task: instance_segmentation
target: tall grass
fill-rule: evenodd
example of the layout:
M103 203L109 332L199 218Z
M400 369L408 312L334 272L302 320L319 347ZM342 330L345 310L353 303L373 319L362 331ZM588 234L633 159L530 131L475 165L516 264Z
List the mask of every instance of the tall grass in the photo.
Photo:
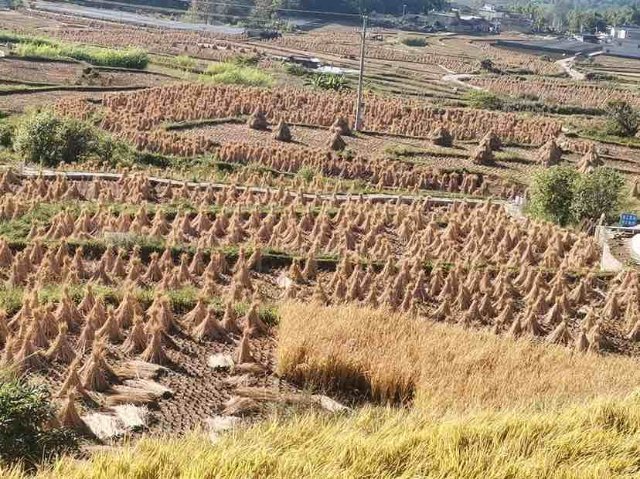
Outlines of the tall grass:
M53 59L61 59L70 58L86 62L98 66L117 67L137 69L145 69L149 61L147 52L138 48L129 48L120 50L82 45L70 44L42 37L22 35L6 31L0 31L0 42L16 44L15 53L20 56Z
M277 418L221 438L214 445L198 435L180 439L144 439L132 446L96 454L86 461L62 460L51 469L40 473L37 478L96 479L119 478L138 479L169 478L339 478L483 478L581 478L637 477L640 470L640 399L637 395L620 401L598 401L585 406L573 406L558 412L519 413L515 412L487 412L455 416L437 421L414 411L369 408L347 415L304 414L288 419ZM0 470L2 477L23 479L20 473Z
M148 55L144 50L137 48L131 48L120 50L102 48L86 46L81 46L57 43L49 44L21 43L17 46L15 51L19 56L57 59L70 58L82 61L98 66L116 67L136 69L144 69L148 63Z
M240 65L228 62L210 65L207 69L206 74L202 76L205 81L221 84L229 84L249 86L267 87L273 85L273 80L272 76L254 67Z
M161 56L154 58L153 62L161 65L187 72L194 71L198 67L198 63L196 59L191 57L187 55L180 55L176 56Z
M640 386L640 361L627 357L577 354L566 348L538 343L525 339L516 341L486 332L465 330L460 327L420 321L404 315L350 306L322 308L295 303L280 306L278 365L279 373L298 382L331 389L347 390L354 387L367 392L380 402L414 401L418 408L438 413L489 408L555 407L570 402L585 400L605 395L613 397L627 394Z
M13 32L4 30L0 30L0 43L12 43L16 44L21 43L48 44L52 44L56 42L44 37L18 34Z

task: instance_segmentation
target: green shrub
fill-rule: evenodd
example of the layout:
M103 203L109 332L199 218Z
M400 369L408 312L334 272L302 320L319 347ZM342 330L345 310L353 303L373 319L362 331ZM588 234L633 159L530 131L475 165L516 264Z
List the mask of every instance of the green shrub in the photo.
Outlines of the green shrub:
M412 47L424 47L428 45L427 39L424 37L406 37L401 40L402 44Z
M88 124L78 120L72 119L61 119L58 136L60 160L66 162L71 162L83 157L88 154L96 151L100 140L98 132Z
M258 65L259 61L259 57L256 55L238 55L230 58L225 61L234 65L246 67L254 67Z
M576 222L585 219L598 220L603 214L607 220L612 220L620 211L622 200L622 193L624 184L624 180L620 173L610 168L601 167L588 174L579 176L576 182L573 202L571 206L572 214Z
M305 182L310 183L316 176L320 175L319 171L310 167L303 167L297 172L297 176L304 180Z
M295 63L286 63L285 62L284 67L285 72L291 75L301 77L307 75L309 72L309 70L303 66Z
M63 162L69 163L82 158L98 149L100 138L95 129L86 123L76 120L57 117L49 111L44 111L27 116L17 125L14 140L14 150L23 156L26 161L50 167L54 167Z
M20 43L14 51L20 56L58 59L69 58L74 59L99 66L116 67L136 69L145 69L148 63L148 55L144 50L137 48L130 48L122 50L118 50L87 46L81 46L58 43Z
M60 50L57 46L50 44L28 43L20 44L12 51L17 55L23 57L43 58L54 59L62 58Z
M171 57L176 68L187 71L195 69L197 65L197 61L193 58L187 55L179 55L175 57Z
M185 72L194 71L197 69L198 63L196 59L191 57L187 55L179 55L177 56L160 56L154 57L153 61L154 63L169 67L175 69L185 71Z
M59 59L71 58L99 66L118 67L138 69L144 69L149 61L147 52L139 48L113 49L91 46L70 44L42 37L22 35L6 31L0 31L0 42L15 44L15 53L20 56Z
M211 65L207 68L206 73L203 77L207 80L215 83L226 84L231 84L249 86L270 86L273 82L273 78L267 73L256 68L240 66L232 63L221 63Z
M7 377L0 377L0 462L9 463L22 462L31 465L42 460L73 450L77 447L77 440L72 432L62 429L49 427L54 418L54 411L49 396L45 387L41 385L34 385L28 382Z
M467 91L464 96L464 99L468 106L479 109L500 110L504 108L504 101L496 95L492 93L480 90L471 89Z
M312 86L326 90L339 91L348 88L348 83L346 78L342 75L326 73L315 73L311 78L309 82Z
M14 133L15 128L13 124L6 121L0 121L0 146L5 148L9 148L12 146Z
M608 133L619 136L631 137L636 135L640 127L640 118L637 111L628 103L626 101L618 100L610 100L605 109L608 116L608 123L607 127Z
M530 199L528 210L532 216L557 223L563 226L572 223L577 223L585 219L596 221L604 214L606 219L612 219L619 211L621 204L624 181L619 173L611 169L603 167L597 168L591 173L581 175L577 170L567 166L555 166L542 171L535 175L530 190Z
M545 220L552 221L561 225L566 225L572 221L572 213L571 208L575 193L575 186L579 173L573 168L561 166L556 166L541 171L535 175L530 191L530 195L529 212L534 216Z
M9 31L2 30L4 31L0 31L0 43L11 43L15 44L20 43L47 44L52 44L56 42L42 37L22 35Z

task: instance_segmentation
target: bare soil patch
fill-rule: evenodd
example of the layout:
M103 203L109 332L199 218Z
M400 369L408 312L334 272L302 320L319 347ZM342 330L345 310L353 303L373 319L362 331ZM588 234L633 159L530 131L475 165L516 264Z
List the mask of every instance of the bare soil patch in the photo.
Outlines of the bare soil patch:
M41 61L24 60L19 58L5 57L0 59L0 79L37 83L63 84L70 85L75 84L76 79L81 76L83 68L81 64L73 62L63 62Z
M21 113L31 107L41 107L52 104L63 98L74 98L91 99L95 100L100 99L104 92L86 92L64 91L41 91L43 92L23 93L0 96L0 111L8 113Z
M42 83L57 85L97 86L109 87L138 86L156 86L174 81L171 77L159 74L126 70L108 69L87 66L80 63L42 60L29 60L13 57L0 58L0 84L4 80L9 82Z

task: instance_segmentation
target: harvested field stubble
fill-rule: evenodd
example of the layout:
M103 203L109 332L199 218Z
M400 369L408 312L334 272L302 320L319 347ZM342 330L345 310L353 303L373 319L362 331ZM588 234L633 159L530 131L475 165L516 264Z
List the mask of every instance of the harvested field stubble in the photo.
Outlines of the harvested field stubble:
M517 97L534 92L536 96L545 101L556 104L565 105L575 105L583 107L604 108L609 101L614 100L626 101L636 107L640 106L640 97L637 92L629 88L622 88L600 83L570 83L565 80L546 79L540 80L516 78L505 76L497 77L478 77L471 80L471 84L499 94Z
M543 95L558 102L603 104L612 93L605 87L539 77L556 74L560 65L463 36L428 36L422 49L397 44L401 36L378 30L369 48L371 90L366 97L365 132L351 132L355 92L285 87L274 89L182 83L105 96L98 100L63 99L53 108L56 114L85 121L109 147L123 148L122 156L96 153L37 176L31 167L0 172L0 364L45 383L60 408L60 423L103 440L131 434L183 434L205 426L211 436L192 435L180 440L147 438L76 462L66 459L36 474L41 477L95 478L326 477L386 479L392 477L528 478L633 476L640 472L638 396L621 399L640 386L640 271L626 270L615 276L598 271L602 247L586 234L517 215L503 200L525 196L526 174L564 160L585 172L612 159L612 152L562 135L569 118L460 108L458 87L447 82L444 73L486 71L469 81L517 95L523 87L511 76L517 68ZM359 33L328 28L262 42L191 32L164 31L53 16L61 21L51 34L63 40L114 47L137 46L159 53L161 67L198 74L212 59L269 68L278 82L299 86L310 72L288 68L293 50L357 57ZM403 90L398 97L374 94L379 82L400 88L405 79L409 90L422 81L440 95L434 104ZM78 81L91 85L136 79L133 73L86 69ZM115 429L116 414L141 424L103 437L94 427ZM348 408L366 402L402 408ZM347 72L355 60L342 57L335 64ZM294 418L267 417L275 411L296 412ZM150 83L157 86L161 77L139 71ZM315 407L334 412L332 418L308 411ZM23 478L0 465L0 476ZM123 175L94 175L107 168ZM222 429L244 425L227 435Z
M419 64L438 71L450 70L459 73L471 73L478 70L480 59L490 58L497 69L522 69L524 64L528 70L540 75L550 75L559 73L559 67L552 62L541 60L539 56L496 48L485 42L474 42L467 38L444 39L426 36L427 48L411 49L403 48L392 42L380 44L368 43L366 58L388 62L401 62L407 64ZM340 31L311 32L305 35L285 35L279 38L262 42L263 46L323 53L356 60L360 53L360 33L357 29L348 30ZM398 32L375 28L372 34L393 40Z
M383 403L414 398L415 405L422 410L439 412L494 408L546 407L605 396L614 397L627 394L640 386L639 364L636 359L590 355L577 355L566 349L524 341L517 341L419 320L405 315L351 306L322 307L289 302L280 308L281 319L279 330L278 363L279 373L296 381L321 387L364 390Z
M252 114L258 107L274 125L281 118L289 123L330 127L338 117L348 117L352 114L356 98L353 92L338 93L318 92L289 88L280 88L276 92L266 89L231 86L207 86L199 84L181 84L165 87L154 88L129 94L106 95L104 102L105 109L102 127L125 137L135 143L166 122L184 122L198 120L235 117ZM445 128L458 140L482 138L490 129L504 141L531 144L541 144L561 133L561 121L549 118L527 118L513 114L478 110L434 108L420 101L391 98L370 94L367 98L364 119L365 130L428 138L439 128ZM76 102L61 102L56 106L59 113L83 118L93 106Z

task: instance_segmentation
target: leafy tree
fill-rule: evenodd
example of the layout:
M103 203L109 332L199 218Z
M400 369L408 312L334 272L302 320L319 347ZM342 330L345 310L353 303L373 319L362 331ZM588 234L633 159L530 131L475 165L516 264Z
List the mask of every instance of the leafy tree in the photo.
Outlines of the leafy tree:
M576 223L584 219L597 220L604 214L606 219L611 220L619 213L622 201L622 193L624 184L624 180L618 172L610 168L603 167L599 167L589 174L581 175L576 179L574 195L571 207L571 212Z
M263 20L264 19L272 19L276 13L276 10L282 6L282 0L255 0L255 7L253 11L252 16L257 19Z
M583 25L583 14L581 10L574 9L569 11L567 15L568 29L572 32L580 32Z
M52 158L55 154L51 147L56 141L57 130L60 124L59 120L51 114L37 114L27 118L20 123L15 134L14 147L16 151L24 156L26 160L46 164L51 162Z
M99 143L99 137L96 131L89 124L76 120L59 118L49 111L44 111L26 117L16 128L14 138L14 149L28 161L46 166L55 166L62 162L71 162L76 161L97 150Z
M530 190L529 212L532 216L555 222L563 226L572 223L577 223L585 219L596 221L604 214L607 219L612 219L620 211L624 181L619 173L609 168L602 167L596 168L593 172L581 175L575 169L565 166L555 166L540 172L535 176Z
M24 462L31 464L38 462L45 457L51 457L75 449L77 445L77 438L69 431L48 426L54 421L54 411L48 394L44 386L36 385L16 379L0 377L0 461L5 463Z
M537 173L533 180L530 190L530 194L529 213L535 217L555 222L561 225L568 225L572 220L572 205L575 194L575 186L579 173L573 168L562 166L555 166Z
M190 15L194 21L210 23L217 21L224 20L224 17L245 17L252 13L255 2L254 0L236 0L232 2L227 2L220 0L192 0L189 11Z
M608 116L608 129L610 133L622 136L635 136L640 127L640 119L636 110L628 103L622 100L610 100L605 109Z
M443 0L294 0L300 6L296 7L291 7L309 10L316 10L336 12L348 12L352 13L365 12L374 12L399 15L403 12L403 6L407 5L407 12L414 13L422 13L430 10L443 8L447 3ZM284 3L286 9L291 0L285 0Z

